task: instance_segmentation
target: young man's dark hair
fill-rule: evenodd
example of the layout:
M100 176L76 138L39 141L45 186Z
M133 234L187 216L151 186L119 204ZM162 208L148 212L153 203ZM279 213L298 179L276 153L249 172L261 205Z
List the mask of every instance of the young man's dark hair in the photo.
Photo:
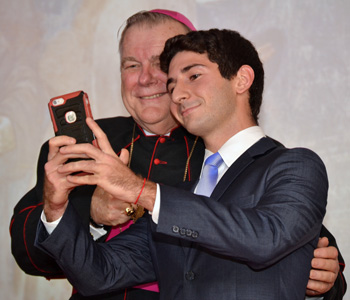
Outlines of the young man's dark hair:
M202 54L206 53L210 61L218 64L219 70L223 78L231 79L235 76L242 65L249 65L254 71L255 76L254 81L250 89L250 100L249 100L253 118L257 122L261 104L264 84L264 71L262 63L256 50L252 43L243 37L237 31L227 30L212 29L207 31L203 31L189 32L188 34L176 36L170 39L166 42L164 50L160 57L161 69L168 74L169 65L172 59L178 52L189 51Z

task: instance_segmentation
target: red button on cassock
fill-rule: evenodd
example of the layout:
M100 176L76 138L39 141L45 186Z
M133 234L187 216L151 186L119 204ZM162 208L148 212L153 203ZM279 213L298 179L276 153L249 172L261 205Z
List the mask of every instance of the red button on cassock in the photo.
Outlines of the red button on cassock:
M160 160L156 158L155 160L154 158L154 164L156 165L160 164Z
M161 137L159 141L161 142L159 143L165 143L166 139L163 137Z

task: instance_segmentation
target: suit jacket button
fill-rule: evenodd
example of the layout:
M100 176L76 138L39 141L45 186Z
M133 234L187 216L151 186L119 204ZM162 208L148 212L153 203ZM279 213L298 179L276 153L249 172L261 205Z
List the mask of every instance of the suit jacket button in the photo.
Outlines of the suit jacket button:
M199 235L200 234L196 231L193 231L192 234L192 238L196 239Z
M175 233L178 233L179 231L179 227L175 225L172 227L172 231Z
M186 235L187 237L191 237L192 235L192 230L191 229L187 229L186 231Z
M186 233L186 229L185 228L181 228L180 231L180 235L185 235Z
M195 273L192 271L188 271L187 273L186 271L185 278L190 281L191 281L195 279Z

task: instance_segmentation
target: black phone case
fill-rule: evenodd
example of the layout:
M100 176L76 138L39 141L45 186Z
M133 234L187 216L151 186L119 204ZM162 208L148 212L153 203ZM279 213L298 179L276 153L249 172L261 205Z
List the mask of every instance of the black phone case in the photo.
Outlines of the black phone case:
M61 135L65 135L70 136L76 139L77 143L90 143L96 145L96 140L91 130L86 123L86 117L92 117L89 101L87 94L82 91L76 92L52 98L49 103L49 109L56 136Z

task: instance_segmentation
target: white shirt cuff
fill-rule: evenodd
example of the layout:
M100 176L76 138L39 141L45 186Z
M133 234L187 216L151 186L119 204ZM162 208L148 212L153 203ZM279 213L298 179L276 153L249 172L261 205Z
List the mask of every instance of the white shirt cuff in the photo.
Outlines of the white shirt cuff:
M61 217L58 219L52 222L48 222L45 215L44 211L42 211L41 216L41 220L43 223L48 233L51 234L57 226L59 223L62 217Z
M160 188L159 184L157 184L157 188L156 195L155 203L153 209L153 211L151 213L153 222L157 224L158 224L159 215L160 209Z
M90 233L95 241L106 234L108 232L103 228L96 228L91 225L90 226Z
M58 225L62 217L52 222L48 222L44 213L44 211L42 211L41 216L41 220L43 223L49 235L50 234L51 234ZM96 228L90 225L90 232L92 236L95 241L107 233L107 232L105 229L101 228Z

